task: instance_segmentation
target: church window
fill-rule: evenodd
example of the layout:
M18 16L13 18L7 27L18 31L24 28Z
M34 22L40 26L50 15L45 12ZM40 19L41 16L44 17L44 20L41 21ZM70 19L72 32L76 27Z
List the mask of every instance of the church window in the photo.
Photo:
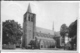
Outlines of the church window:
M30 16L29 14L28 20L30 21Z
M26 21L26 17L24 17L24 23Z
M33 22L33 17L31 17L31 21Z

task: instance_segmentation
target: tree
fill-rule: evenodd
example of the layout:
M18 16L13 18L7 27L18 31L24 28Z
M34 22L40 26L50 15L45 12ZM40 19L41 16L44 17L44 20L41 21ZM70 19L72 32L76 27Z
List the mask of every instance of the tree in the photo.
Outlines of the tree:
M75 43L76 47L77 45L77 20L76 20L70 24L69 29L69 35L68 36L72 39L70 43L71 43L72 49L75 49L73 48Z
M68 27L65 25L67 24L63 24L60 29L60 35L62 36L64 45L64 50L65 48L65 38L66 34L68 31Z
M35 40L31 40L29 44L30 45L31 45L32 50L34 46L35 48Z
M18 40L19 41L21 39L22 33L23 35L22 29L20 25L21 24L19 24L13 20L5 20L7 21L3 22L3 23L2 27L3 25L2 31L3 29L3 34L2 32L3 36L2 34L3 42L2 40L3 44L8 44L8 43L12 44L16 44Z
M77 36L77 19L76 21L70 24L69 29L69 37L71 38L75 36L76 34Z
M36 36L35 39L31 40L29 44L30 45L32 45L30 46L36 48L34 49L39 49L40 45L40 43L37 38Z

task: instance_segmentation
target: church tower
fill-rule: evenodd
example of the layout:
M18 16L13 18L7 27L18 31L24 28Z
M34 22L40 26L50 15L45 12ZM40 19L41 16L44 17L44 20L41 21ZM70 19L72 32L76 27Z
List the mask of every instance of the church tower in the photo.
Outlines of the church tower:
M36 22L35 16L36 16L33 12L32 14L31 8L29 3L27 11L24 15L23 24L23 33L22 46L24 48L28 48L29 45L30 47L30 42L33 38L34 40L35 27L35 20Z

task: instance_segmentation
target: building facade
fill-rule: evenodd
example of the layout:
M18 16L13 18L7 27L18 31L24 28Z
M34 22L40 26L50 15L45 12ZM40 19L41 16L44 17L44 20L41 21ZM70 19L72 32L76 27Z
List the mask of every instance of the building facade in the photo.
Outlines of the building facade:
M30 4L29 4L27 12L24 14L24 18L23 21L24 19L23 26L23 31L22 44L23 49L24 48L28 48L30 45L30 41L34 39L35 40L36 38L39 43L40 45L40 48L49 48L51 46L55 45L55 40L53 39L54 35L54 30L50 30L38 27L36 27L36 14L32 13L31 9Z

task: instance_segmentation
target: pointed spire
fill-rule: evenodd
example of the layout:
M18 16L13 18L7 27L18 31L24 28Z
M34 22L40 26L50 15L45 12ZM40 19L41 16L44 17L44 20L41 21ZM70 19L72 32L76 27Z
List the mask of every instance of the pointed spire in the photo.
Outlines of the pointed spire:
M54 32L54 20L53 23L52 29Z
M27 12L28 12L32 13L31 12L30 2L28 6Z

